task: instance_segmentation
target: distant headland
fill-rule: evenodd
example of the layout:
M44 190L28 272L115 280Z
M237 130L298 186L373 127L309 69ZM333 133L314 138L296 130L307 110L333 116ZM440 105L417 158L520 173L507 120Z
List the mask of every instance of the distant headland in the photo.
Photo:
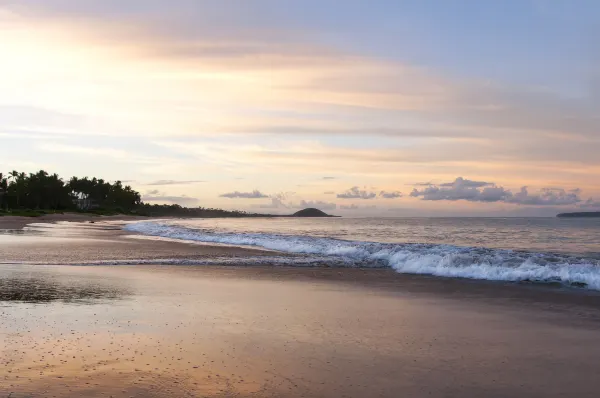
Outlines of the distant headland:
M570 213L562 213L557 215L557 217L562 218L600 218L600 212L572 212Z

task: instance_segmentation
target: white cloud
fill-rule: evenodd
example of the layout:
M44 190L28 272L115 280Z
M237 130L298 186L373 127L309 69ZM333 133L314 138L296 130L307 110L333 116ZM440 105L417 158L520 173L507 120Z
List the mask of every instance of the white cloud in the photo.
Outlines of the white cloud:
M340 208L342 210L372 210L377 208L377 206L373 205L367 205L363 206L355 204L350 204L352 205L341 205Z
M168 162L168 159L137 154L121 149L109 147L96 147L56 143L47 141L36 144L36 148L43 152L71 154L75 156L107 158L125 163L144 164L152 164Z
M251 192L243 192L237 191L226 193L219 195L221 197L234 199L232 198L256 199L269 198L269 195L267 195L257 190L255 190Z
M151 186L157 186L176 185L185 185L206 182L202 180L157 180L159 181L155 181L144 184L144 185Z
M143 202L151 202L159 204L178 204L182 206L190 207L198 205L199 199L194 197L190 197L186 195L170 195L156 189L146 192L141 198Z
M337 194L337 198L346 199L365 199L363 200L373 199L377 197L377 193L369 191L363 189L361 190L357 185L340 194Z
M289 195L293 194L291 193L287 193L283 192L276 194L270 195L271 202L272 203L263 205L259 205L260 208L281 209L286 209L290 208L290 205L285 202Z

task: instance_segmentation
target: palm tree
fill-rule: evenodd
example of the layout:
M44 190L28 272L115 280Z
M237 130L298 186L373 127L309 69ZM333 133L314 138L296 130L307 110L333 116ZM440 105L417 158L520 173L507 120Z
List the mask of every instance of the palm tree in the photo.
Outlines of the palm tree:
M25 187L26 175L25 173L20 173L15 170L9 173L9 178L12 178L13 181L11 187L14 191L14 195L16 198L16 207L18 208L20 207L21 197Z
M57 210L73 208L78 206L83 210L90 210L91 206L103 207L109 209L120 209L131 210L142 205L140 194L129 186L123 186L122 182L118 181L111 183L105 180L96 178L83 178L73 177L66 182L56 174L50 174L43 170L28 174L14 170L7 175L0 173L0 208L12 208L47 209Z
M0 174L0 208L2 208L2 204L4 203L5 199L8 189L8 181L1 172ZM8 206L6 204L6 210L8 210Z

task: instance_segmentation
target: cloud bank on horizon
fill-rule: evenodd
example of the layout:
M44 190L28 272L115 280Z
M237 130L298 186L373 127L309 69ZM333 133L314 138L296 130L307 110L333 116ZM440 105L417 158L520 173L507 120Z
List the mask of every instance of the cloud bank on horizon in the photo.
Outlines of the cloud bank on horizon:
M545 207L551 207L557 209L568 207L575 209L600 208L600 202L593 198L583 199L582 190L577 188L568 190L561 188L553 188L547 187L534 191L525 185L515 192L491 182L470 180L462 177L458 177L453 181L436 184L430 183L416 183L408 198L417 198L421 201L430 201L496 203L516 205L523 209ZM236 191L219 195L222 197L232 199L269 199L271 203L254 205L256 209L286 210L313 207L322 210L354 210L373 211L378 210L378 205L364 205L363 202L378 199L401 199L405 197L400 191L381 191L377 193L366 188L362 189L356 185L337 194L332 191L326 194L336 194L336 198L341 200L340 204L318 200L307 200L293 201L299 195L295 192L278 193L269 195L256 190L249 192L242 192ZM354 198L355 203L347 204L343 202ZM393 211L400 208L387 208Z
M133 187L159 186L161 190L145 198L157 202L282 211L304 205L361 214L481 214L547 215L555 209L598 209L600 160L600 47L596 44L600 5L592 0L566 2L508 0L503 2L423 1L418 2L290 1L256 0L252 2L179 0L176 7L168 0L21 0L17 2L0 1L0 47L3 52L0 77L0 169L31 171L42 168L64 175L85 174L134 181Z
M455 181L436 185L432 184L422 189L414 188L410 195L413 197L419 197L423 200L430 201L438 201L442 200L451 201L463 200L477 202L497 202L512 203L522 205L549 205L554 206L573 205L583 202L580 196L581 190L577 188L568 191L562 188L543 188L537 193L531 195L527 186L521 187L520 191L514 194L510 191L493 183L473 181L459 177Z

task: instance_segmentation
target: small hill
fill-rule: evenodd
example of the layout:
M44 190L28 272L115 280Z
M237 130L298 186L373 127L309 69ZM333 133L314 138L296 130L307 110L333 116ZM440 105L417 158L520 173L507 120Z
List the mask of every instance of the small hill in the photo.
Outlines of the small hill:
M294 217L334 217L336 216L329 215L322 211L318 209L314 208L306 208L308 209L304 209L297 212L292 215Z

